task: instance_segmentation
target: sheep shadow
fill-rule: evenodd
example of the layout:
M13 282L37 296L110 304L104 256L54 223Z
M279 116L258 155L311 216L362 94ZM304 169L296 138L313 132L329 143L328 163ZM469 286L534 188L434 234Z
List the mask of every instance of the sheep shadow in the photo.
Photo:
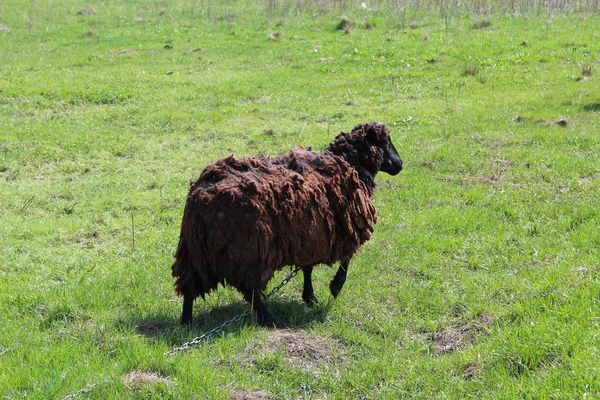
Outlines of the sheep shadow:
M582 108L584 111L593 112L599 112L600 110L600 102L595 102L593 103L589 103L582 106Z
M123 325L133 327L139 334L155 340L163 341L172 346L201 335L229 321L248 310L250 305L242 301L236 301L230 304L207 308L202 308L202 302L196 303L196 309L191 326L184 327L180 325L179 315L172 315L158 314L139 319L133 318L127 321L122 321ZM325 321L325 317L332 307L332 300L326 300L312 307L292 299L279 299L267 301L268 306L278 324L277 329L304 329L314 323L321 323ZM245 327L253 325L258 326L253 312L248 316L242 317L239 321L225 327L222 332L229 335L239 332Z

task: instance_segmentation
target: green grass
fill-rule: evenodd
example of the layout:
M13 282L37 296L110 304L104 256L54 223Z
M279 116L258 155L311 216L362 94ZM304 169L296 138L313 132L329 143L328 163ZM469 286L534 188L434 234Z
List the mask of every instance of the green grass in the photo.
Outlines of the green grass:
M600 396L599 302L600 74L600 18L587 10L540 9L523 0L515 9L478 10L469 2L442 9L425 1L418 9L379 1L362 10L359 2L323 3L190 2L140 1L107 2L9 0L0 5L0 394L5 398L61 398L96 384L80 398L222 398L248 395L278 398L592 398ZM299 145L321 149L338 133L373 119L387 123L406 169L395 178L381 173L374 197L380 219L374 236L352 261L348 281L338 300L331 300L327 288L334 271L325 267L315 270L315 290L322 304L313 310L302 305L300 276L269 301L269 307L292 328L294 341L286 343L288 332L267 331L247 319L191 351L166 358L164 353L247 309L238 293L223 288L196 304L193 328L178 328L181 302L174 293L170 272L189 181L196 178L205 164L227 155L279 154ZM349 35L337 29L344 14L355 23ZM138 370L151 378L134 380Z

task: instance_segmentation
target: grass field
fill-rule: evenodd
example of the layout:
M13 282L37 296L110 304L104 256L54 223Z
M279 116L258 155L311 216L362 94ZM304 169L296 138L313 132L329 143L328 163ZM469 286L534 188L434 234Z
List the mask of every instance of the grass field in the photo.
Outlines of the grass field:
M144 1L3 1L0 5L0 391L2 398L225 398L339 399L358 398L594 398L600 396L600 202L600 19L590 1L584 9L538 7L524 0L502 8L483 2L404 4L395 1L361 2ZM280 154L298 145L322 149L338 133L372 120L388 123L405 168L396 178L380 173L374 197L379 217L375 235L352 261L346 286L338 299L331 300L327 285L335 270L325 267L315 269L315 289L321 305L311 310L301 302L301 277L295 278L268 305L290 330L264 330L247 318L190 351L166 357L163 353L243 312L247 306L237 292L223 288L196 304L192 328L179 328L181 300L175 295L170 272L189 181L196 178L205 164L227 155ZM349 19L347 33L339 28L344 14ZM287 269L275 277L273 286L286 276Z

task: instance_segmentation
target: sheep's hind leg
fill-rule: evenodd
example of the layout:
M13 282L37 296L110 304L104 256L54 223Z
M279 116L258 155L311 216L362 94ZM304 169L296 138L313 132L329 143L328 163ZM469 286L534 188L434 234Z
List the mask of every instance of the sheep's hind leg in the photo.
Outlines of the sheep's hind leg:
M187 293L184 294L183 304L183 308L181 320L181 325L187 325L191 324L194 298L191 294Z
M312 282L312 273L313 267L312 266L303 268L304 282L302 296L302 298L307 305L312 306L317 304L318 300L314 293Z
M349 260L341 261L340 266L336 274L330 284L330 289L331 293L334 297L338 296L345 283L347 275L347 271L350 259Z
M263 326L268 327L277 327L273 316L262 301L262 293L257 290L246 290L248 291L243 291L244 299L252 305L256 313L258 323Z

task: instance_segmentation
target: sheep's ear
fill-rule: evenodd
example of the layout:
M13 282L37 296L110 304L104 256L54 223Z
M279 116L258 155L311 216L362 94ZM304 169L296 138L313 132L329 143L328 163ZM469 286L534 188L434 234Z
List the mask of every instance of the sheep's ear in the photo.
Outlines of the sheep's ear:
M368 142L374 145L378 144L379 142L379 136L377 130L372 128L368 128L366 134Z

